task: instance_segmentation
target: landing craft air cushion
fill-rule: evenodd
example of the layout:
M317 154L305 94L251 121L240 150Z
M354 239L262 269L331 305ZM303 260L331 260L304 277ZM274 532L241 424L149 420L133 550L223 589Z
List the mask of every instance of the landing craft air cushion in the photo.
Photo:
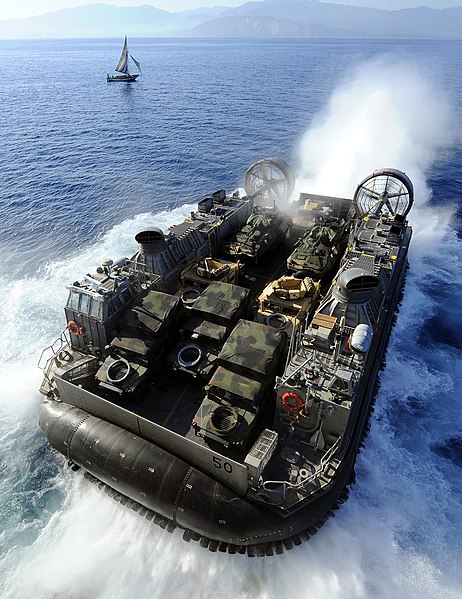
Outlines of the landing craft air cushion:
M40 426L53 447L67 458L69 463L122 502L168 530L180 529L186 541L194 540L211 550L252 555L273 555L309 539L343 499L353 477L355 459L368 423L375 388L404 281L411 230L406 218L413 202L413 186L406 174L394 169L377 170L358 185L353 200L304 193L292 207L294 213L278 247L244 263L230 260L229 245L258 206L271 211L285 209L295 181L287 164L275 158L258 161L246 173L246 189L227 195L222 189L201 201L191 216L164 232L155 227L135 235L140 248L131 258L107 259L94 271L71 284L65 310L67 326L56 342L42 354L41 365L45 374L41 387ZM339 240L327 270L287 273L287 262L299 240L334 217ZM319 244L305 244L303 261L315 265ZM329 252L336 241L324 230L323 244Z

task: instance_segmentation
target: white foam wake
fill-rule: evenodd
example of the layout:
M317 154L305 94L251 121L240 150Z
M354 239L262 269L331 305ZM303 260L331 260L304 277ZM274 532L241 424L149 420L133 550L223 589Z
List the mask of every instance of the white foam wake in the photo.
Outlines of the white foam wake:
M11 509L1 537L3 550L1 588L5 598L150 598L170 596L177 598L268 598L278 597L319 598L398 597L459 597L462 588L458 568L461 558L460 468L432 451L432 443L460 430L458 396L461 350L448 344L423 342L430 318L443 309L447 320L460 323L459 312L446 310L433 286L461 301L461 244L449 226L451 214L433 207L426 177L451 138L451 115L447 102L413 66L383 62L363 66L334 95L327 109L301 140L299 190L352 197L356 183L376 168L395 167L408 172L416 187L416 206L411 216L415 231L405 296L392 338L366 446L357 462L357 481L347 502L310 542L280 557L250 560L241 556L212 554L163 531L118 504L78 475L61 470L62 460L49 451L36 427L38 374L32 374L32 364L41 347L53 339L63 325L64 285L108 255L115 258L131 253L134 233L152 222L152 215L141 215L114 228L84 254L51 263L33 279L3 282L6 292L0 300L0 345L4 372L1 429L9 452L1 458L6 479L0 493ZM163 227L189 212L189 206L159 217ZM38 470L41 474L31 492L31 479ZM16 504L20 516L10 515Z

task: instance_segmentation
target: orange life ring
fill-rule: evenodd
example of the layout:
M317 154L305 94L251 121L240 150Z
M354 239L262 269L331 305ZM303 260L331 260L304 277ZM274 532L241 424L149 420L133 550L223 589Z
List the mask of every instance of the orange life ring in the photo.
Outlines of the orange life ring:
M351 353L351 334L347 339L344 346L344 351L347 352Z
M297 412L301 410L304 404L304 402L298 394L294 392L284 392L281 398L281 402L284 407L290 411ZM295 400L295 405L289 400Z
M80 326L74 321L69 321L67 325L67 329L71 332L70 333L76 336L80 335L84 332L84 328Z

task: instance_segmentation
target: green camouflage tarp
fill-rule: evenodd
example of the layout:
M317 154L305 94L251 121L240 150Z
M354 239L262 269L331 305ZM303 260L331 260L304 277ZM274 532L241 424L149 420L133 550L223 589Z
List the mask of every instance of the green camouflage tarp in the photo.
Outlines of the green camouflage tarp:
M339 236L339 229L323 225L315 225L309 232L306 238L311 238L315 242L319 242L328 247L332 245Z
M245 315L247 308L250 294L250 290L239 286L224 282L213 281L205 290L194 303L192 308L195 315L211 315L223 320L228 321L236 320Z
M124 352L130 352L134 354L144 357L151 351L151 347L142 340L138 338L132 337L117 337L112 340L110 345L115 348Z
M231 400L233 395L247 399L254 403L258 402L262 386L261 383L230 371L220 366L216 371L210 380L209 384L206 388L208 395L216 395L225 399Z
M141 308L148 312L156 318L162 321L167 319L171 311L176 307L179 302L179 298L159 291L150 291L141 301Z
M237 233L233 241L230 245L230 253L233 255L245 255L257 259L278 241L282 241L288 230L289 226L289 218L284 214L277 211L267 209L261 213L254 213L248 219L245 226Z
M219 364L239 373L249 373L259 378L270 377L274 375L285 339L285 333L260 323L246 320L240 320L231 333L220 353L218 358Z
M180 301L178 297L173 296L157 291L151 291L139 302L135 305L124 315L119 323L119 330L123 332L142 335L161 334L163 328L169 324L178 310Z
M214 323L209 322L203 318L199 317L191 317L187 322L184 327L185 330L189 332L198 334L219 341L223 340L226 336L228 329L224 326Z
M274 222L274 215L268 215L252 214L247 220L246 224L236 236L236 242L243 243L250 240L250 238L255 236L255 241L269 229Z

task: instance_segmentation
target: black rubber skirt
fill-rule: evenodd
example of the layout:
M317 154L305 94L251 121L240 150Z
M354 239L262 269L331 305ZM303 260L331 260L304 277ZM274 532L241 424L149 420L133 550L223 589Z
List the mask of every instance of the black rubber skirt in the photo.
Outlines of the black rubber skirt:
M184 540L193 539L212 550L247 553L251 555L270 555L299 544L313 534L337 504L348 481L348 475L341 476L332 489L316 501L285 518L265 507L247 500L207 475L155 445L119 427L68 404L44 397L40 407L40 426L52 446L72 462L115 491L167 520L171 529L177 527L185 531Z

